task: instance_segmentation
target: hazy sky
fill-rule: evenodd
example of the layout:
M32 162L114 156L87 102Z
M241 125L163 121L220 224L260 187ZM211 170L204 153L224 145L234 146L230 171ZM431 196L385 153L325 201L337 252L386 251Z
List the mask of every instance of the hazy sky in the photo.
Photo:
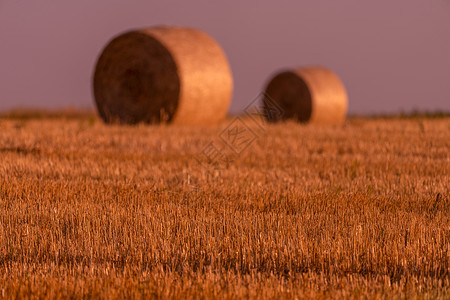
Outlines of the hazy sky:
M280 69L306 65L323 65L335 71L344 81L349 93L351 113L374 113L408 111L413 109L450 111L450 0L418 0L370 1L352 0L326 1L322 0L294 1L213 1L85 0L70 1L52 0L0 0L0 111L16 107L50 108L73 107L94 107L91 91L91 76L96 59L103 47L112 36L130 29L163 24L185 25L206 31L221 44L228 56L234 76L235 88L231 112L238 112L260 92L271 75Z

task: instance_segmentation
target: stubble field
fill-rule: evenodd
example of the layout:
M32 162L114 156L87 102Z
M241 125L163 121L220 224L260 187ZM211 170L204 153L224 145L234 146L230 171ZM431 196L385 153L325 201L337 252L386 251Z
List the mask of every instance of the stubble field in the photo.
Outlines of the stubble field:
M290 123L276 125L260 124L251 119L228 119L218 127L136 126L106 126L93 115L64 115L37 117L12 116L0 118L0 297L94 297L109 298L140 297L201 298L221 297L280 298L450 298L450 118L350 118L344 126L306 126Z

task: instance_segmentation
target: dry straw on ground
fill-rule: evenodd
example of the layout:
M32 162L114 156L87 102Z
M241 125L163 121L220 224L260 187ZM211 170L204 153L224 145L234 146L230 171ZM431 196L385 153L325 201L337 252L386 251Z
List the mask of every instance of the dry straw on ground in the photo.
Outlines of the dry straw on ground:
M88 115L75 118L0 119L0 298L127 299L297 299L450 299L450 131L450 118L415 118L349 119L344 126L303 127L292 121L265 127L265 134L239 155L225 150L219 163L199 164L196 159L207 144L217 138L217 126L106 126ZM257 133L260 124L252 118L241 118L243 126Z
M269 121L279 121L282 119L293 119L303 122L322 124L340 124L345 121L348 103L347 93L343 84L336 74L329 70L321 67L310 67L286 71L279 73L271 79L266 89L266 94L271 98L266 98L264 104L267 117ZM272 108L273 104L283 111L283 114L272 114L268 113Z
M220 46L208 35L198 30L179 27L154 27L146 29L128 32L113 39L105 48L99 59L95 70L93 87L96 103L101 117L108 123L115 122L132 124L141 122L150 123L170 122L180 124L210 124L217 123L225 117L230 103L233 83L230 68L226 57Z

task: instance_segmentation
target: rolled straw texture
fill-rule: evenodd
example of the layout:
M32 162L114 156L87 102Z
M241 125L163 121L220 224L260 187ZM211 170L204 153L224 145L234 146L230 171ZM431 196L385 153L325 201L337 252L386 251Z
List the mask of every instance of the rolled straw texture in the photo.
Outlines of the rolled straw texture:
M266 88L265 92L267 96L263 102L266 117L268 121L275 122L283 120L292 119L296 120L300 122L318 124L341 124L345 122L348 104L348 98L346 90L342 82L336 74L326 68L320 67L306 67L279 73L272 78ZM270 111L274 106L283 113L279 114L270 114Z
M98 60L93 77L93 89L95 100L100 116L108 123L122 123L133 124L142 122L147 123L157 123L166 122L189 125L202 125L219 123L226 115L230 104L233 87L232 74L225 54L219 45L209 36L203 32L195 29L180 27L153 27L145 29L127 32L116 37L105 47Z

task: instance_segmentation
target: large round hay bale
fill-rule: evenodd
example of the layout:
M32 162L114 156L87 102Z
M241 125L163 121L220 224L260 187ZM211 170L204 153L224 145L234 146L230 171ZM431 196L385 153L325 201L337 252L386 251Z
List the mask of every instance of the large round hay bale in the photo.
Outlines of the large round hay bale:
M347 94L343 84L336 74L329 70L322 67L309 67L286 71L279 73L271 79L265 90L267 97L264 98L264 109L266 118L272 122L291 119L306 123L327 124L340 124L344 122L346 117L348 102ZM274 109L282 113L271 113Z
M225 117L230 104L233 86L231 71L226 57L222 49L210 36L198 30L180 27L155 27L146 29L127 32L116 37L106 46L98 60L95 70L93 81L93 89L95 100L100 116L108 123L114 122L133 124L142 122L147 123L155 123L166 122L191 125L217 123Z

